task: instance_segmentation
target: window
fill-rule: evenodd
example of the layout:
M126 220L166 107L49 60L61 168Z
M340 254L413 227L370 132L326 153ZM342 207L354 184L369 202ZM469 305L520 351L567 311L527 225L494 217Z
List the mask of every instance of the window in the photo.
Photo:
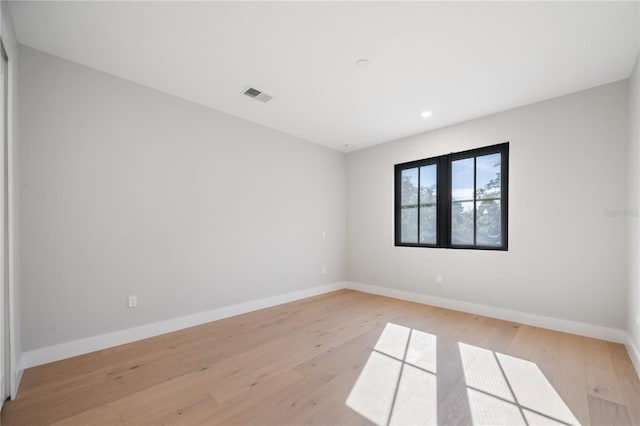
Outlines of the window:
M507 212L508 208L508 143L395 165L395 246L459 248L507 250L508 244Z

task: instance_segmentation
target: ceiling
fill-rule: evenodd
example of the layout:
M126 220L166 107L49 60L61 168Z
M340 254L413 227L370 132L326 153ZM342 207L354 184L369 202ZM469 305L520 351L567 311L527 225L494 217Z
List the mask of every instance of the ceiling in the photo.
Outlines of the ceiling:
M639 2L176 2L19 1L9 3L19 43L20 43L340 151L349 151L629 77L639 49ZM242 95L248 85L274 96L270 102L263 103ZM363 57L370 61L366 68L355 64ZM432 117L421 118L421 111L432 111Z

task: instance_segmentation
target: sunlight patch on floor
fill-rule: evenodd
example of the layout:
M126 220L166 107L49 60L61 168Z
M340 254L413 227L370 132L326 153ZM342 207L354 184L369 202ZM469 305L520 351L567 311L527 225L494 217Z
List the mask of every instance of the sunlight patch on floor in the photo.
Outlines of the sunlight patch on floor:
M387 323L349 395L345 404L367 419L379 425L421 425L438 424L437 391L437 336L393 323ZM580 426L578 421L535 363L461 342L457 342L468 404L458 409L468 410L474 426L485 425L538 425L557 424L571 426ZM451 363L453 358L444 361Z
M459 343L460 354L463 368L466 385L475 389L511 402L516 403L513 395L497 361L493 352L463 343Z
M377 424L387 424L391 410L396 388L400 374L401 363L394 359L377 352L373 351L370 356L347 400L347 406L353 409L363 416Z
M462 362L470 409L474 425L498 424L511 425L521 424L525 425L552 424L579 425L578 421L535 363L460 342L458 343Z
M389 322L377 342L347 400L346 404L361 415L378 425L397 424L413 425L418 424L436 424L437 420L436 341L436 336Z
M518 403L523 407L525 417L530 424L537 424L544 423L537 412L571 425L578 425L579 422L535 363L499 353L495 353L510 383Z
M514 404L473 389L474 388L467 388L467 395L470 409L473 421L473 425L510 425L514 426L527 424L524 420L519 408Z
M436 395L437 381L436 376L430 373L405 363L399 384L395 402L391 413L390 424L395 425L414 425L419 424L424 425L437 424L437 393Z

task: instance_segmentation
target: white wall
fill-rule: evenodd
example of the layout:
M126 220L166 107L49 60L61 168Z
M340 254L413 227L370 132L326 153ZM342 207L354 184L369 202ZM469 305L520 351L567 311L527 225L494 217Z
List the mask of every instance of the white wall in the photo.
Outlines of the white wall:
M21 207L23 344L25 351L220 307L344 280L345 270L345 160L342 154L20 45ZM126 309L128 294L138 295L139 308ZM320 273L324 264L328 273Z
M21 331L20 272L20 243L19 226L20 222L19 191L19 137L18 114L18 75L19 51L16 36L7 2L0 2L0 31L8 59L8 112L9 198L9 267L10 335L11 393L14 398L22 373L21 364L22 352Z
M625 307L627 303L627 227L624 212L627 203L626 164L628 129L628 81L622 81L392 142L347 154L347 279L354 282L428 295L622 330L626 329ZM510 141L509 248L508 252L393 247L393 164L505 142ZM443 274L444 284L435 284L435 274Z
M635 358L636 368L640 375L640 273L639 269L640 259L640 137L640 56L639 54L630 80L629 113L629 209L629 259L629 285L627 325Z

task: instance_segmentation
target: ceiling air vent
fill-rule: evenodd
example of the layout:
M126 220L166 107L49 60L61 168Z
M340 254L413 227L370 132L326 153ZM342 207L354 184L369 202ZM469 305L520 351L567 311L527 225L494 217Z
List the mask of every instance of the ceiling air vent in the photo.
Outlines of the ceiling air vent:
M269 95L260 91L260 90L250 87L248 87L244 92L245 95L258 100L262 102L267 102L273 98Z

